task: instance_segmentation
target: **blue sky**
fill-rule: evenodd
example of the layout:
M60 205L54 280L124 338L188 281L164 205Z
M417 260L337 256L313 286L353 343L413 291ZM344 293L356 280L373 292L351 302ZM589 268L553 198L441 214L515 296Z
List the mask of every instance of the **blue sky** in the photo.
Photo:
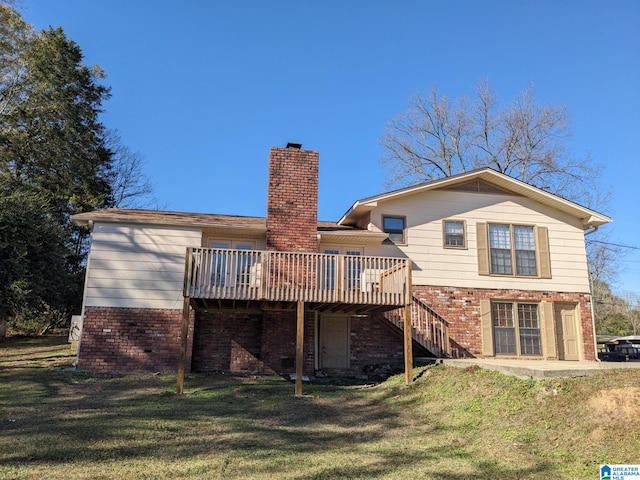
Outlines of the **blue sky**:
M634 217L640 196L640 2L636 0L419 1L415 0L278 1L51 0L23 0L18 6L26 20L38 27L59 26L82 47L87 63L104 67L112 94L102 121L119 130L126 145L143 154L159 205L171 210L265 216L268 148L293 141L320 152L319 219L336 221L355 200L385 191L385 175L379 163L382 152L379 142L387 120L406 109L408 98L418 90L427 92L434 83L451 97L472 93L478 80L486 79L502 101L508 102L533 81L538 103L567 104L572 117L572 151L577 156L589 155L607 167L601 183L613 189L614 202L601 212L613 217L611 241L640 247L640 222ZM628 249L616 290L640 292L640 250Z

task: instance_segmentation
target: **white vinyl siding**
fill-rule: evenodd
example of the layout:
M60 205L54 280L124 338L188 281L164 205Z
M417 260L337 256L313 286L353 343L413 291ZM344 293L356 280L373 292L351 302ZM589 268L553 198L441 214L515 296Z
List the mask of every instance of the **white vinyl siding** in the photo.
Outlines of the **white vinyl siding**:
M84 306L173 309L182 308L182 294L186 247L200 246L202 237L200 229L193 229L96 223L91 236L91 245L88 261L88 269L85 289Z
M408 245L385 245L368 247L367 254L398 257L407 256L413 260L412 280L415 285L452 286L475 288L536 290L589 293L584 235L580 219L571 216L542 205L528 198L511 195L476 193L453 191L431 191L382 203L370 213L372 219L401 212L410 220L407 229ZM537 243L539 247L538 276L502 276L480 275L477 249L482 247L476 225L493 223L511 225L536 225ZM465 220L467 249L443 248L443 219L453 218ZM543 254L542 247L548 244L548 251ZM543 265L543 257L549 261ZM486 238L484 247L488 248Z

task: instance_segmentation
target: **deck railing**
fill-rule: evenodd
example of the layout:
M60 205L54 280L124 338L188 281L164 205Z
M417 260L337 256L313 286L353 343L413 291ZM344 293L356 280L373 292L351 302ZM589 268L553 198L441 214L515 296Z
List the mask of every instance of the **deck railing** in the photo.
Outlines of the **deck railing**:
M451 357L449 341L448 326L447 321L420 299L413 297L411 305L412 338L428 350L437 357ZM385 312L384 316L399 328L403 329L403 321L404 309L398 309Z
M385 305L405 305L410 302L411 296L409 284L409 263L407 259L311 253L199 248L187 248L184 295L193 298L280 301L285 302L302 300L307 302Z

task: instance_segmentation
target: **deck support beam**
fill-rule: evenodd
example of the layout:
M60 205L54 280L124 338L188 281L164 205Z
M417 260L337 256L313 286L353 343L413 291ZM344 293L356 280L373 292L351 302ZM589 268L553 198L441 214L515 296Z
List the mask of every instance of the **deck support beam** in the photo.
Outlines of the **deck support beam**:
M303 353L304 339L304 301L297 301L297 324L296 347L296 358L295 363L296 367L295 388L295 396L302 396L302 381L304 357Z
M184 380L186 364L188 341L188 335L190 311L190 298L185 295L183 302L182 328L181 337L181 348L178 368L177 377L177 394L183 394L184 386Z
M407 284L406 299L406 305L404 311L403 325L404 349L404 354L405 382L407 386L413 383L413 354L412 347L413 335L411 309L413 295L412 282L412 263L410 260L408 263L406 283Z
M404 358L405 380L406 385L410 385L413 381L413 363L412 340L411 306L407 305L404 309L404 322L403 326L404 340Z

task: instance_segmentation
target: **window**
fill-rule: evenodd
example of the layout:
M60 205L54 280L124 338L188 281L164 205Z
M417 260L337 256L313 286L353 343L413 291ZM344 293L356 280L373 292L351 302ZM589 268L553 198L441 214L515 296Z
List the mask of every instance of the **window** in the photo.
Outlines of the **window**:
M479 275L499 275L524 276L548 279L552 278L549 238L549 232L548 227L501 224L490 224L479 222L475 224L477 245L478 271Z
M225 286L228 281L228 254L225 252L215 251L212 256L211 262L212 286ZM229 243L214 243L212 245L212 249L229 249Z
M342 285L349 289L353 289L360 288L361 278L361 261L358 257L362 255L363 249L359 247L342 247L336 246L334 247L328 247L323 249L323 253L332 256L323 258L320 268L320 284L324 289L333 290L336 288L336 275L338 255L343 255L341 270L342 272Z
M489 224L490 273L497 274L514 275L514 270L513 266L515 263L515 271L516 275L530 276L537 276L535 237L533 226L506 225L500 224Z
M530 226L513 226L513 232L515 252L516 274L519 275L537 275L536 262L536 253L534 232L534 228Z
M257 258L249 252L254 249L253 243L247 243L225 240L219 241L215 240L210 243L214 251L211 260L211 280L213 286L222 287L246 287L250 285L251 266L255 263ZM237 250L237 252L228 252L229 249Z
M325 290L334 290L336 285L335 284L336 261L335 258L330 257L328 258L324 258L322 263L321 270L321 274L322 278L321 285L323 285ZM339 255L340 251L337 249L325 249L323 253L330 255Z
M383 231L388 234L388 239L392 242L398 244L405 244L405 217L389 216L383 216L382 220L383 222Z
M493 302L491 306L491 314L495 353L505 355L541 356L541 341L540 328L537 304L502 302Z
M238 287L242 286L246 287L250 285L250 275L252 263L255 257L252 257L251 253L245 252L252 250L252 245L236 245L236 249L242 251L237 252L236 269L236 286Z
M521 355L541 355L540 327L539 322L537 305L533 304L518 304L518 319L520 346L520 351Z
M464 221L444 220L443 222L443 226L444 248L466 248L465 227Z
M359 289L361 280L361 260L355 257L361 256L361 252L356 250L348 250L345 252L346 272L346 284L348 289Z

